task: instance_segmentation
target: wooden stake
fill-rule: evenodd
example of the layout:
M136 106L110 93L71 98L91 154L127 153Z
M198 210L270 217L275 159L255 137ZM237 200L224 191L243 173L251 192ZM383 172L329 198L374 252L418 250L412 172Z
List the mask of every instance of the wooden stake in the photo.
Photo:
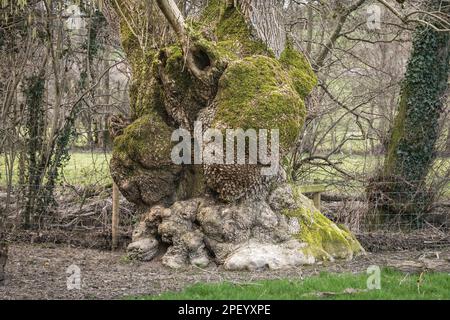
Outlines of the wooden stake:
M319 192L317 192L313 194L313 199L314 205L316 208L316 209L320 211L321 209L321 193Z
M114 182L113 184L112 205L112 250L116 250L118 248L119 236L119 222L120 202L119 203L120 196L120 192L116 184Z

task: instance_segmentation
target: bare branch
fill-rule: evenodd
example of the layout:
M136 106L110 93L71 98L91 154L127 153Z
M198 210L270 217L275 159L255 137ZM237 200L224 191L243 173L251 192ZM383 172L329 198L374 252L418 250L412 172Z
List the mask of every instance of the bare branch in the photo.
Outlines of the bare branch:
M195 77L205 82L208 82L208 73L200 68L196 63L194 55L194 51L191 47L189 39L189 35L186 30L185 20L183 16L178 8L176 4L173 0L157 0L157 4L173 29L177 35L178 39L181 43L184 54L186 61L186 66Z

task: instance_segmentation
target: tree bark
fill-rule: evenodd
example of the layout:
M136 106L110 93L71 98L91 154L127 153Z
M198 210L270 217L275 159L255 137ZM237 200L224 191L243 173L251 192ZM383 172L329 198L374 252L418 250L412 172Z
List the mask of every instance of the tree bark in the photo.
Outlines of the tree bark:
M287 35L283 21L282 11L283 11L282 1L276 0L266 0L262 1L256 0L241 0L241 4L249 24L254 30L255 36L259 38L274 52L275 56L279 57L285 48L286 45Z
M182 46L186 60L186 65L193 75L199 79L206 82L210 82L207 72L200 67L196 62L195 55L195 48L191 47L189 39L189 35L186 30L185 20L182 14L173 0L157 0L156 2L169 23L176 34Z
M379 222L393 219L408 223L412 222L420 224L421 217L431 204L433 196L425 185L425 180L436 157L435 145L439 135L439 122L443 109L448 87L450 52L450 35L446 32L438 32L431 26L418 26L414 36L413 46L402 88L400 103L391 136L382 174L369 186L369 198L376 209L374 213L380 216ZM441 1L435 0L429 2L429 11L439 10ZM447 14L450 9L446 6Z
M291 244L300 245L289 230L286 220L287 211L293 210L292 215L314 212L322 226L307 224L319 236L318 228L329 229L327 238L311 244L313 248L297 260L295 264L310 263L316 258L331 257L349 258L362 251L360 245L344 230L340 229L320 214L306 198L295 197L296 193L279 172L271 176L263 176L261 155L258 163L235 164L196 162L173 160L176 150L171 142L177 127L189 134L203 134L208 128L223 129L251 128L257 130L276 128L280 133L280 159L295 145L307 112L303 100L317 80L305 56L290 45L283 49L281 44L286 39L275 36L283 29L273 25L275 8L262 1L250 0L233 1L211 0L198 22L187 28L179 10L171 0L158 0L157 4L165 19L174 31L179 41L165 43L160 47L142 52L134 32L130 32L133 17L121 20L122 41L133 70L133 86L130 91L131 106L135 113L130 126L114 126L114 150L111 162L111 173L121 192L129 201L135 203L142 214L140 223L134 231L132 242L128 248L130 257L148 261L162 253L162 263L175 269L189 264L205 268L212 260L230 270L253 269L252 254L243 254L244 263L235 263L227 259L237 253L236 248L253 243L267 247L272 250ZM190 146L183 154L206 154L208 141L202 146ZM287 258L300 254L298 249L285 250ZM265 263L270 259L270 253L257 261ZM201 122L204 127L197 133L196 122ZM332 238L333 246L320 242ZM277 149L271 141L271 149ZM281 195L289 199L278 199ZM129 16L136 12L129 10ZM122 123L116 119L112 123Z

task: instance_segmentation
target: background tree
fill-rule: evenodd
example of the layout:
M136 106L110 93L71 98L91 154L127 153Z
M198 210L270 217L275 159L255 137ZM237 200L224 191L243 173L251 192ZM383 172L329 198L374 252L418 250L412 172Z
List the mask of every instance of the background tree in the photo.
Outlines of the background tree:
M7 178L7 196L5 209L8 213L11 201L10 197L13 191L22 193L21 214L22 224L27 228L44 227L46 218L52 220L54 187L62 180L62 168L70 157L69 148L86 139L90 149L100 147L107 151L109 138L106 126L109 115L116 110L127 113L126 101L119 105L118 101L124 97L123 91L114 96L113 92L118 79L127 77L127 71L124 67L123 77L119 76L122 60L114 46L118 47L117 40L109 36L109 29L100 11L90 0L85 2L52 0L48 1L30 1L25 3L2 2L0 26L1 38L0 49L3 56L0 66L4 80L0 84L2 108L0 129L1 133L0 149L5 161L5 171ZM13 190L15 176L19 177L18 189ZM109 74L115 75L110 82Z
M420 213L425 213L433 200L433 194L429 192L426 183L426 179L437 154L436 145L440 130L440 120L443 113L447 95L449 73L450 51L450 33L446 30L449 25L450 2L446 1L436 0L428 3L428 10L436 15L435 19L426 18L427 23L416 28L411 55L402 87L400 103L389 143L383 171L380 177L380 183L375 183L370 189L373 204L382 216L381 218L389 219L388 215L392 215L396 219L412 222L420 220Z

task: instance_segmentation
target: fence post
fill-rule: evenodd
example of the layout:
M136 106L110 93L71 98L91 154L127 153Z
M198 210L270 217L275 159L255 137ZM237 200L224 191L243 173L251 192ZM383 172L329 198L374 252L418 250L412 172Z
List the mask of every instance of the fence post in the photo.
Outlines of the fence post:
M119 236L119 216L120 208L119 195L120 193L116 183L113 182L112 203L112 250L116 250L118 248Z
M316 208L316 209L320 211L321 209L321 191L320 191L313 193L313 199L314 205ZM319 184L319 180L318 179L314 179L314 184L318 185Z
M6 241L6 232L5 227L3 223L3 217L1 211L0 213L0 286L3 282L4 278L4 269L7 261L8 255L8 249Z
M313 199L314 205L316 208L316 209L320 211L321 209L321 193L319 192L317 192L313 194Z

